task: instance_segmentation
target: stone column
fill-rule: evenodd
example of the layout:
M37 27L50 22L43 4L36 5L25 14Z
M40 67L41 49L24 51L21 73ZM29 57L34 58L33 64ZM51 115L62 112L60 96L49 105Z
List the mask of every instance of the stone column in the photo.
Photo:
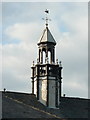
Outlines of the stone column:
M55 52L53 48L52 52L53 50L52 54L53 52L52 56L52 60L54 64L55 62Z
M43 61L43 51L41 49L41 55L40 53L41 59L41 61L40 61L42 65Z
M51 54L50 59L50 63L52 63L52 49L50 52Z
M39 64L40 62L40 48L39 50Z

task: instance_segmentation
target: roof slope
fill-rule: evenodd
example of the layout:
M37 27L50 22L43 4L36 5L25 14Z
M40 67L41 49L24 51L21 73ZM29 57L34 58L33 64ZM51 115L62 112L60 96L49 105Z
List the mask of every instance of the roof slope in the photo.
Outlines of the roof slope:
M7 92L2 94L2 117L5 118L53 118L55 119L66 118L64 119L69 118L88 118L88 100L90 103L90 100L86 99L77 98L73 98L63 97L61 100L60 108L58 109L56 109L48 108L43 105L38 101L37 100L35 96L36 95L30 94L21 93L11 92Z
M49 111L45 109L47 108L39 102L37 100L35 96L36 95L22 93L8 92L4 93L2 95L2 118L53 118L58 119L59 117L59 119L62 117L57 116L54 114L47 112Z
M52 44L56 45L56 42L51 33L49 29L48 28L47 26L44 30L42 35L38 43L38 45L41 43L54 43Z
M68 97L62 97L60 106L60 110L63 111L61 113L67 118L88 118L88 111L90 108L89 109L90 99L77 98L73 98L72 96L72 98Z

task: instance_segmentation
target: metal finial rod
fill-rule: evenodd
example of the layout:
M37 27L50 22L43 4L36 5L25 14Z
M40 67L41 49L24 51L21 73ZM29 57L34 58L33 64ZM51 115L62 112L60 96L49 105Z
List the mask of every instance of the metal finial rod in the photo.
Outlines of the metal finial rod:
M48 27L48 18L46 16L46 27Z
M46 11L45 9L46 17L41 19L45 20L46 24L45 22L46 27L48 27L48 21L50 21L52 20L48 18L49 10L46 9Z
M46 9L45 11L46 15L46 19L45 17L46 23L46 27L48 27L48 21L49 19L48 18L49 10Z

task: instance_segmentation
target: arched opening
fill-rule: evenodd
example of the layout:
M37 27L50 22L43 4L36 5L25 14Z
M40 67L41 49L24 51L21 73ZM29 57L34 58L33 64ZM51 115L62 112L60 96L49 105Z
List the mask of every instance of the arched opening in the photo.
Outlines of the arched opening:
M43 52L43 64L45 64L45 58L46 54L44 50Z
M48 51L48 62L51 63L51 53L52 52Z

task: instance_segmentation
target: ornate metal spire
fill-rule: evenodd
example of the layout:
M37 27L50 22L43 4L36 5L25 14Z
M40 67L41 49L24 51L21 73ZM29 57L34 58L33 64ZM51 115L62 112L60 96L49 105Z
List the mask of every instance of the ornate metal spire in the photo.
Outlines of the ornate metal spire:
M48 18L49 10L46 9L45 11L46 15L46 27L48 27L48 21L49 19Z
M43 32L40 38L40 39L37 44L39 45L43 43L43 44L46 43L53 43L51 44L56 45L56 42L51 33L48 27L48 21L50 21L52 20L48 18L49 9L48 11L47 8L44 12L46 13L46 17L41 19L45 20L45 23L46 27Z
M46 17L41 19L45 20L46 24L45 22L46 27L48 27L48 21L50 21L52 20L48 18L49 10L45 9L47 10L44 11L46 15Z

